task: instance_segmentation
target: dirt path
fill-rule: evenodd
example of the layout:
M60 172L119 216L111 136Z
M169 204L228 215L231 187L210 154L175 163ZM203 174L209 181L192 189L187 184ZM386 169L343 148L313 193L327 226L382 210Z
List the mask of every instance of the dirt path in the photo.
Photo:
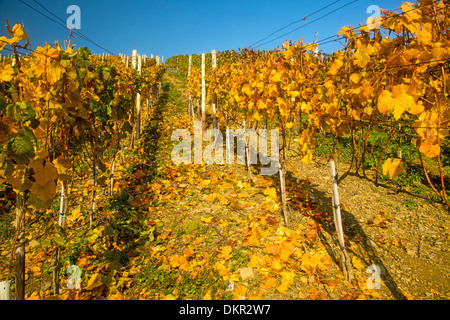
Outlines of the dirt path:
M398 193L393 189L381 186L377 187L370 181L354 175L348 175L339 185L340 198L343 203L343 215L344 231L349 251L367 266L373 264L380 267L382 273L381 278L384 284L383 299L402 299L412 297L416 299L450 299L450 254L448 250L450 238L448 212L437 204L431 203L407 193ZM292 174L287 178L295 187L288 188L292 221L291 228L295 229L300 224L308 224L309 217L302 215L296 207L299 185L306 202L331 217L331 185L329 164L322 158L316 158L312 163L305 165L295 157L290 157L288 161L288 171ZM229 210L229 204L224 207L214 206L203 199L209 194L217 192L217 188L213 186L195 186L189 185L188 189L195 206L186 212L187 216L199 218L207 213L219 219L235 215L242 216L259 209L258 205L247 210ZM200 175L207 178L209 173L223 177L234 177L245 182L246 172L244 166L204 166ZM335 260L334 252L338 252L334 232L334 223L325 220L321 225L324 231L322 241ZM189 204L183 201L171 206L173 211L185 211ZM170 76L166 78L178 88L182 87L182 81ZM224 188L224 196L236 195L236 188ZM249 197L256 202L262 201L261 193ZM180 99L187 99L187 92L184 87L180 93ZM254 178L257 186L261 178L254 169ZM275 213L278 221L283 221L280 209ZM356 274L368 278L364 270L356 270ZM341 164L339 168L342 173L346 164ZM227 242L224 237L221 242Z

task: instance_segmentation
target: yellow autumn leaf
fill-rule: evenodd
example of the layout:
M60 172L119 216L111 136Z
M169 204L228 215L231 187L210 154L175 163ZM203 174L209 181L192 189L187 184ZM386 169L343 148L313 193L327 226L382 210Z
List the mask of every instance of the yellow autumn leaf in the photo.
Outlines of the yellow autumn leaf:
M201 185L204 186L209 185L211 182L211 180L202 180Z
M291 129L293 126L293 122L288 122L287 124L286 122L286 127L287 129Z
M197 237L195 240L195 242L199 244L203 242L203 237Z
M275 200L277 196L276 189L272 187L269 187L267 188L263 191L264 195L268 196L271 199Z
M401 174L403 168L403 164L400 159L397 158L393 159L389 158L384 162L383 167L383 175L389 175L391 179Z
M276 288L277 290L278 291L283 294L288 290L292 283L294 278L294 272L290 271L283 271L285 272L281 272L282 279L282 283Z
M345 211L350 212L350 211L344 202L340 202L342 203L340 205L342 210Z
M443 60L447 59L449 55L449 49L444 47L442 47L442 43L440 42L436 42L438 43L433 44L433 47L431 51L432 56L434 60L442 61Z
M415 104L413 97L409 95L404 92L400 92L402 93L397 94L393 100L394 110L394 117L397 121L400 118L404 111L409 110L413 108Z
M39 300L41 299L38 291L34 291L31 295L25 298L27 300Z
M12 80L13 78L14 71L11 65L4 65L0 71L0 82L8 82ZM0 43L1 45L1 41L0 39Z
M240 284L235 284L233 292L233 295L235 299L240 299L244 297L245 297L247 291L247 287L244 286Z
M280 293L285 294L286 292L289 288L291 284L290 282L284 281L276 288Z
M210 294L210 291L209 291L203 296L203 300L212 300L212 298Z
M353 256L352 260L352 264L356 269L360 269L364 268L364 264L362 263L360 259L355 256Z
M262 290L258 290L260 291L256 294L250 293L248 296L248 300L261 300L264 293Z
M408 111L413 115L417 115L423 112L424 110L424 106L422 102L423 101L419 101L412 106L411 105Z
M63 174L67 172L67 170L71 168L72 166L72 164L70 160L61 156L60 156L54 160L53 159L53 163L59 174Z
M355 53L354 55L355 59L355 63L362 68L363 68L368 64L370 60L370 56L369 55L365 50L366 49L358 49Z
M343 63L340 59L335 59L330 68L328 71L328 74L331 75L336 75L336 74L340 67L342 67Z
M300 92L298 91L291 91L290 94L292 98L295 98L299 96L300 94Z
M264 282L260 284L260 287L263 289L267 289L265 290L272 288L276 286L277 282L276 278L270 277L268 277Z
M242 88L242 92L249 96L252 95L252 91L250 86L249 84L245 84Z
M211 217L201 217L201 218L200 220L207 223L211 223L211 222L214 217L210 216Z
M172 268L176 268L180 266L179 257L176 255L172 255L174 256L170 256L168 260L169 260L169 263Z
M425 142L420 145L419 151L423 153L427 158L431 158L435 157L441 152L439 144L434 144L428 140L425 141Z
M72 209L71 215L67 218L69 218L74 221L76 221L76 218L77 220L79 216L80 218L81 212L81 208L79 205L78 207L73 210Z
M182 256L178 258L178 261L180 265L179 268L180 270L189 271L189 267L190 267L189 263L185 257Z
M261 118L259 113L256 109L255 112L253 115L253 119L256 121L260 121Z
M208 195L203 199L206 201L210 202L214 201L217 197L217 194L216 193L212 193Z
M2 36L0 38L0 50L4 50L3 49L7 44L9 44L10 39L6 38L8 37Z
M358 84L360 80L360 75L355 73L354 73L350 75L350 81L351 81L356 84Z
M240 280L238 276L239 275L233 274L232 274L229 279L231 281L235 282L239 282Z
M348 37L350 36L349 31L352 31L352 29L346 26L343 26L337 34L337 36L341 35L342 34L345 36L343 37Z
M392 162L392 160L393 159L389 158L384 162L382 169L383 171L383 175L387 175L389 171L389 168Z
M218 226L225 227L229 225L230 223L229 221L221 220L218 222Z
M392 102L392 96L391 92L387 91L388 90L383 90L381 94L379 95L378 100L378 109L381 114L385 114L390 110Z
M228 275L228 271L226 267L221 263L218 260L214 265L214 267L219 273L222 277L226 276Z
M282 278L283 283L284 282L287 282L292 283L294 279L295 275L296 274L292 271L284 271L280 273Z
M15 41L28 40L27 34L26 34L25 30L24 30L22 25L18 24L16 24L12 29L12 30L14 34L14 38L13 38Z
M230 246L226 246L228 247L223 247L219 250L218 248L217 250L220 254L218 256L219 259L227 260L231 258L232 256L231 251L232 253L232 247Z
M305 254L302 257L300 268L310 275L314 274L316 270L320 270L325 268L324 264L327 262L319 253L313 251Z
M85 288L85 290L92 290L97 287L101 286L103 283L101 279L101 274L99 273L95 273L89 280L87 285Z
M312 160L312 152L311 150L307 150L307 154L301 159L302 162L306 164L310 163Z
M389 169L389 175L391 179L401 174L403 168L403 164L401 161L401 159L395 158L397 159L393 159Z

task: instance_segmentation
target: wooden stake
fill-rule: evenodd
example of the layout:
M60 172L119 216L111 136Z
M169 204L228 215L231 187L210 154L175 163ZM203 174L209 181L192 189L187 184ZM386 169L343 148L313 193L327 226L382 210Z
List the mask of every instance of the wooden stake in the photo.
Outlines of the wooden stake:
M289 222L287 208L287 203L285 185L285 166L280 162L279 170L280 176L281 195L282 199L282 207L285 223L286 226L289 226Z
M141 96L139 92L137 93L136 104L137 113L136 118L136 139L137 141L140 137L141 111ZM140 54L138 57L138 63L137 68L139 75L141 74L142 60Z
M188 102L187 111L189 116L192 111L192 117L195 122L195 118L194 109L192 103L192 97L190 92L190 88L189 81L188 82L188 87L189 93L188 98ZM189 79L191 75L192 59L192 55L189 55L188 74L188 79Z
M132 68L135 69L136 69L137 57L137 50L133 50L132 53Z
M202 81L201 100L202 120L202 133L204 134L206 130L206 93L205 74L205 53L202 53L202 59L201 66L202 78L201 83Z
M332 181L332 204L334 220L337 235L340 247L342 266L345 277L348 282L351 278L350 269L351 271L351 263L346 250L343 232L341 213L339 201L338 185L337 183L338 179L336 171L334 159L330 161Z
M93 185L94 187L92 195L91 205L90 224L90 228L92 228L93 222L93 215L95 214L96 210L96 195L98 179L98 167L94 162L93 171Z
M248 181L251 186L252 184L251 168L250 163L250 156L249 147L246 134L246 124L245 119L243 123L244 125L244 134L245 146L245 150L247 161L247 165Z
M212 104L213 114L213 129L217 129L217 125L216 110L216 104L214 100ZM213 70L216 69L217 63L217 59L216 52L217 54L216 50L212 50L212 68Z
M115 169L116 153L117 147L115 146L114 145L110 168L110 190L109 194L111 198L112 198L114 191L114 173Z
M16 198L16 222L17 241L18 245L15 251L15 265L14 269L15 275L15 286L16 294L15 296L16 300L25 300L25 261L24 228L24 221L25 217L24 210L24 199L25 193L22 191L18 191Z

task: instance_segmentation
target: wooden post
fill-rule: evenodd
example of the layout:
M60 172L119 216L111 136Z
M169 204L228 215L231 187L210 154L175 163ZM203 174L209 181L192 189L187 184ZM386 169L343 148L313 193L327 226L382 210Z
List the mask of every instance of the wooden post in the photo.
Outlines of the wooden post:
M16 198L16 220L15 220L17 236L17 246L15 252L15 265L14 269L15 275L15 286L16 294L15 296L16 300L25 300L25 247L24 243L25 239L24 228L25 223L24 204L25 193L22 191L18 191Z
M156 64L159 65L160 63L160 57L158 56L156 56Z
M281 160L280 162L279 169L280 179L281 193L282 203L282 207L285 223L286 226L289 226L289 222L287 210L287 203L285 185L285 175L286 171L285 167L285 163L281 163Z
M202 133L204 134L206 130L206 93L205 74L205 53L202 53L202 58L201 67L202 77L201 81L202 85L201 96L201 101L202 119Z
M213 129L217 129L218 128L217 126L216 109L216 104L214 100L212 104L213 114ZM216 50L212 50L212 69L215 70L217 65L217 61Z
M117 144L115 144L113 148L112 157L110 164L110 185L109 194L111 198L113 197L114 189L114 177L115 167Z
M8 280L3 280L5 281L0 281L0 300L11 300L11 292L10 281Z
M61 264L60 263L60 256L61 248L57 245L51 265L53 270L53 294L59 294L59 276ZM67 182L62 180L61 185L60 204L58 224L61 228L64 228L66 218L67 200Z
M334 159L330 161L332 181L332 204L334 220L337 235L340 248L343 272L347 281L350 281L351 276L350 273L351 265L350 260L346 251L345 243L343 233L341 213L339 200L338 185L337 183L338 179L336 171Z
M250 162L250 158L249 145L249 141L247 141L246 128L246 124L245 120L243 121L244 127L244 134L245 146L245 150L247 161L248 180L251 186L252 184L251 169Z
M231 158L228 158L228 154L234 154L234 150L231 150L230 141L230 134L228 120L228 114L225 114L226 124L226 145L227 159L226 163L228 164L232 164L234 163L234 159L230 157Z
M59 217L58 224L60 227L64 227L65 220L66 216L65 217L67 203L66 188L66 184L65 182L61 182L61 187L60 202Z
M192 97L190 92L190 88L189 81L188 82L188 88L189 92L188 97L188 102L187 111L189 116L190 114L192 109L192 117L195 122L195 117L193 108L192 103ZM188 72L188 78L189 80L191 75L192 59L192 55L189 55Z
M94 186L92 195L91 204L91 209L89 219L89 228L92 228L93 224L93 215L95 214L96 210L96 198L97 194L98 174L98 166L97 166L95 158L94 157L93 170L93 186Z
M137 93L136 104L137 113L136 118L136 139L137 141L140 137L141 111L141 96L139 92ZM141 74L141 68L142 60L140 54L138 57L138 65L137 67L139 75Z
M136 69L137 57L137 50L133 50L132 53L132 68L135 69Z

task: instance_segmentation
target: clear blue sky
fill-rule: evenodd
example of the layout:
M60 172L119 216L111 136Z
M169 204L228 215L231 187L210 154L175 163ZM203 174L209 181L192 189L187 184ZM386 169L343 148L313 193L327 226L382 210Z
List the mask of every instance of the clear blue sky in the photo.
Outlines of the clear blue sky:
M64 21L71 15L66 12L68 6L74 4L81 8L81 32L92 40L116 54L121 53L131 55L133 49L137 49L140 54L165 56L165 59L178 54L199 54L203 52L209 52L213 49L220 51L247 47L292 22L298 20L331 3L336 0L313 1L293 0L268 1L262 0L167 0L151 1L121 0L37 0L44 6ZM361 23L365 23L370 14L366 12L369 5L375 5L385 9L399 8L402 0L360 0L343 8L316 22L310 24L282 38L260 47L257 49L272 49L280 45L287 39L297 40L303 37L305 41L312 41L316 31L318 40L335 35L343 25L357 26ZM61 43L68 39L68 30L41 15L18 0L0 0L0 35L8 35L4 26L4 18L8 19L11 26L23 22L33 48L46 42L53 43L56 39ZM278 36L353 1L354 0L342 0L309 18L305 22L297 23L273 36ZM103 53L103 50L82 39L71 39L77 47L88 46L93 53ZM339 48L339 44L335 42L318 47L326 52L332 52ZM33 0L21 0L32 6L56 20Z

